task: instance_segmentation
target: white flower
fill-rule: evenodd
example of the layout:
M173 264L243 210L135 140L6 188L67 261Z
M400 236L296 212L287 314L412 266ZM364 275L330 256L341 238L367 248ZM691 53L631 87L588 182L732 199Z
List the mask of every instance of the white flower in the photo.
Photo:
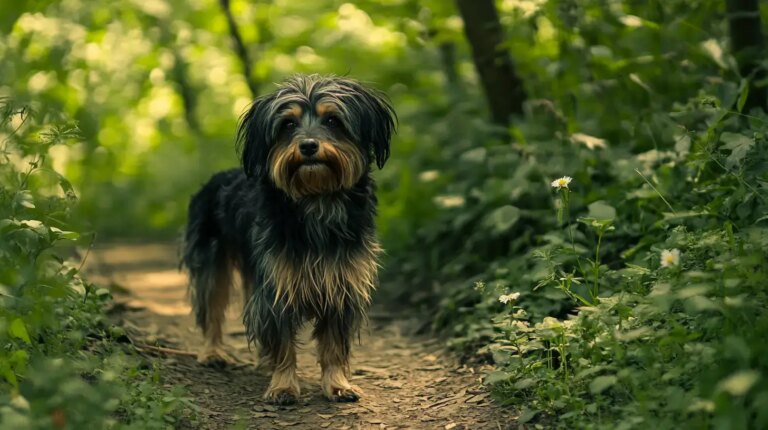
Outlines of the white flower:
M520 294L521 293L510 293L512 294L508 294L499 296L499 301L502 303L506 304L511 301L517 300L519 298Z
M551 186L554 188L558 189L565 188L567 189L569 184L572 180L572 178L568 176L564 176L551 182Z
M662 250L661 256L660 263L662 267L667 267L678 266L680 259L680 253L679 249L674 249L670 250Z

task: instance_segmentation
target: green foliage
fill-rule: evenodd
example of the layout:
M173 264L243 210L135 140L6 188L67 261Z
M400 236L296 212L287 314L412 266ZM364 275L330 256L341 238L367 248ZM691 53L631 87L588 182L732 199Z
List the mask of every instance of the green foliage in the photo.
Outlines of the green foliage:
M331 72L372 82L391 95L402 122L389 164L378 175L380 204L379 233L388 252L383 293L438 311L433 324L464 352L494 360L500 368L486 378L501 400L529 407L520 418L568 428L758 428L767 426L766 297L766 114L743 111L751 87L729 52L722 1L505 0L497 2L511 55L530 95L525 114L506 131L490 125L460 21L451 2L433 0L248 2L235 0L231 6L254 64L250 79L265 93L271 83L295 72ZM71 217L75 189L82 197L75 219L109 235L174 234L182 223L189 194L213 171L236 164L232 139L236 118L252 98L218 1L93 2L73 1L0 4L0 54L15 61L0 62L0 95L15 94L20 100L76 117L83 140L72 143L72 124L58 126L18 149L13 166L3 171L2 220L4 266L0 265L0 297L8 304L0 334L9 347L0 352L0 369L11 394L24 393L23 384L35 387L28 365L56 369L55 364L35 361L42 354L71 354L110 336L99 310L107 297L79 277L56 253L77 237L63 221ZM174 406L134 383L117 416L140 421ZM115 417L114 404L94 408L95 417ZM567 175L573 179L567 188L553 189L551 181ZM54 162L73 180L71 184L49 168ZM29 399L30 408L56 408ZM60 378L80 372L69 367Z
M76 200L73 188L67 180L52 169L49 156L57 146L70 145L78 139L77 125L62 120L50 112L36 112L29 107L21 107L4 98L0 103L0 168L0 324L0 427L21 429L82 428L95 425L101 428L167 428L178 417L183 400L178 394L163 393L146 370L138 370L141 363L137 358L123 353L114 336L120 332L109 323L104 310L111 296L108 290L98 288L80 277L79 268L63 257L77 242L81 235L66 228Z
M229 28L219 2L164 0L152 2L95 2L77 0L66 2L7 3L0 6L0 15L17 18L7 26L0 22L4 37L0 39L0 54L15 61L0 62L0 94L13 93L20 102L36 101L77 119L84 141L59 150L56 159L81 196L76 221L111 237L143 235L174 237L185 218L188 198L214 171L237 165L233 136L237 119L253 98L243 76L240 60L233 50ZM230 4L253 64L251 77L262 93L273 90L272 84L296 72L332 73L352 76L372 83L395 99L400 117L410 119L403 122L395 150L401 155L381 173L382 234L400 239L408 235L412 226L393 221L406 212L425 212L424 195L408 156L421 146L434 151L441 136L449 135L440 124L431 125L432 118L444 116L452 103L466 112L483 105L480 96L459 100L446 94L447 85L439 71L440 58L430 45L432 36L442 41L457 41L462 34L455 18L437 14L452 9L444 2L428 1L435 10L410 0L348 2L336 0L285 2L252 2L237 0ZM466 56L461 65L472 68Z
M528 74L526 83L548 99L529 101L527 115L510 130L514 143L502 145L478 131L473 147L449 146L436 168L456 173L435 189L436 218L416 229L413 241L396 255L399 281L433 286L440 309L434 326L453 335L452 343L473 355L487 356L501 367L486 378L501 400L525 407L520 421L541 420L561 428L761 428L768 425L764 411L768 397L768 363L763 340L768 329L765 260L768 202L766 137L768 118L762 111L742 112L747 86L724 47L722 6L712 2L584 2L550 1L535 9L502 8L511 35L510 51ZM552 181L565 175L574 178L568 188L554 189Z

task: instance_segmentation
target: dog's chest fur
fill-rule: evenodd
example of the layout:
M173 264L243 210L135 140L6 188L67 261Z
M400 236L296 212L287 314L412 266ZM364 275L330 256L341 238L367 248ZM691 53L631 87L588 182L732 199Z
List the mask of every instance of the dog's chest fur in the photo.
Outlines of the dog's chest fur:
M380 248L372 233L361 234L352 227L355 221L349 212L348 203L343 197L333 198L319 198L302 202L297 206L300 223L296 227L302 230L296 237L300 243L289 243L282 247L274 247L267 252L264 262L265 280L275 288L275 300L282 300L287 306L307 310L319 316L329 311L365 307L370 303L370 297L376 281Z

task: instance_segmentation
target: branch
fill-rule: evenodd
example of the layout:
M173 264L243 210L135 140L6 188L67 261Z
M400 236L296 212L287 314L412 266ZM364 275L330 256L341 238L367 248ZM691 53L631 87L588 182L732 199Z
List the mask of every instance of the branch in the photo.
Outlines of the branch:
M197 103L197 95L195 90L189 81L187 71L188 67L184 59L179 51L175 46L171 48L174 59L174 64L172 72L173 78L177 84L177 89L183 103L185 119L189 128L194 132L198 134L201 130L195 115Z
M220 0L220 5L224 14L225 14L230 32L230 35L234 44L235 52L242 64L244 77L253 97L256 97L259 93L259 87L257 82L252 76L252 69L251 60L249 56L248 51L244 43L238 27L230 8L230 0Z

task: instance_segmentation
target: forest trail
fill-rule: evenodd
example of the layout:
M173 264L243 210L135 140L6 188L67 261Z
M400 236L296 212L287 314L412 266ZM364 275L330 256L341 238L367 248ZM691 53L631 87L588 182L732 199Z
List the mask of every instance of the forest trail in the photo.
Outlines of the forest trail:
M197 363L194 356L202 346L202 336L194 325L186 295L187 279L185 273L177 271L176 246L163 244L115 245L93 249L86 267L92 281L117 287L116 302L121 311L118 315L131 341L146 353L158 356L165 384L184 387L199 409L199 423L192 428L211 429L247 428L252 429L502 429L516 427L514 411L495 405L480 381L484 368L461 365L435 339L415 334L417 326L424 320L402 308L397 314L374 307L371 313L369 326L363 330L362 343L353 347L352 382L364 390L364 397L357 403L329 403L322 395L319 385L319 368L307 330L303 333L299 356L299 371L302 378L302 393L298 404L286 407L273 406L261 399L270 377L266 371L257 367L256 352L248 348L240 318L242 299L230 306L226 328L227 350L239 363L223 369L208 368Z

